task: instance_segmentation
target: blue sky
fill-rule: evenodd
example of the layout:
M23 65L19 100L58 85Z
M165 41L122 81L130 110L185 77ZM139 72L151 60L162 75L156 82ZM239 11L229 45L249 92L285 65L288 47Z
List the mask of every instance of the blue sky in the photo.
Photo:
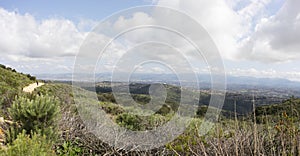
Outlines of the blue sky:
M78 21L79 19L84 18L95 20L101 20L106 17L118 11L131 7L143 5L149 5L153 2L149 1L143 0L95 0L84 1L80 0L79 1L69 0L46 0L42 1L38 0L28 0L24 1L20 0L0 0L0 6L4 8L9 11L18 11L20 14L29 13L33 15L38 19L43 19L51 17L61 17L69 19L74 21Z
M115 12L129 8L144 5L151 5L151 4L170 7L185 12L200 23L208 32L217 46L224 61L226 72L231 75L240 76L271 77L285 78L300 81L300 46L296 43L300 43L300 16L299 1L287 0L221 0L217 1L197 0L122 0L98 1L94 0L88 1L76 1L66 0L62 1L54 0L50 1L26 0L28 1L12 0L0 0L0 32L2 36L0 39L0 63L13 67L22 72L34 74L47 73L70 73L73 69L74 59L81 45L89 31L101 21ZM138 23L143 24L150 21L160 21L159 17L151 17L151 13L149 14L138 13L130 18L121 18L110 25L115 29L122 27L130 27L130 25ZM110 70L111 64L107 64L106 70ZM166 20L180 20L175 17ZM137 35L140 36L147 35L147 32ZM130 37L124 39L133 40Z

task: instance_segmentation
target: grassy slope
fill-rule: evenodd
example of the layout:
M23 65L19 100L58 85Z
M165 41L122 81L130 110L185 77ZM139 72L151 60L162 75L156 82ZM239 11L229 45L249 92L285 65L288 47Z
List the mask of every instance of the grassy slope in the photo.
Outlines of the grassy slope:
M22 88L34 82L35 79L36 78L31 76L16 72L16 70L3 66L5 65L0 65L0 90L0 109L1 107L0 113L0 117L4 112L6 107L8 107L12 102L15 96L22 93Z
M17 89L19 89L26 86L31 83L32 83L35 78L27 74L27 75L20 73L19 73L15 70L11 68L7 67L3 66L5 65L0 65L0 74L1 72L0 78L1 88L6 87Z

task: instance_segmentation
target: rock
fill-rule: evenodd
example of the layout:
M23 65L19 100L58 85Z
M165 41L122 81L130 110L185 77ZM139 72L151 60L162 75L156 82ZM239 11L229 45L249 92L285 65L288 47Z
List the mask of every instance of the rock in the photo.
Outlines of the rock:
M5 122L4 117L0 117L0 123L4 123Z

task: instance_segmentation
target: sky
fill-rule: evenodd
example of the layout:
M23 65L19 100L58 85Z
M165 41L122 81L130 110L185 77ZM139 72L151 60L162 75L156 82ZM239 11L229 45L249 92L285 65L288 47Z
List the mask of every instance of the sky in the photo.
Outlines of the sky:
M54 0L47 0L43 1L33 0L22 1L18 0L0 0L0 63L14 68L23 73L38 74L72 73L75 59L82 45L92 30L104 21L109 29L116 32L122 29L130 28L134 25L169 23L184 20L177 16L170 19L165 16L156 14L157 10L132 12L132 16L122 16L111 21L108 17L125 9L145 5L162 6L175 9L187 15L199 23L210 36L218 49L228 75L239 76L247 76L277 78L286 78L290 80L300 81L300 7L300 1L292 0L218 0L214 1L202 0L122 0L99 1L93 0L88 1ZM127 33L115 43L110 46L107 53L98 65L98 72L106 72L112 70L118 60L138 43L146 39L163 41L175 43L191 61L196 66L197 61L186 43L172 34L159 30L145 29ZM156 56L152 58L164 60L163 56L168 59L170 64L176 68L180 63L181 57L180 53L166 57L161 53L162 49L173 51L163 46L161 50L150 49L139 53L135 51L126 55L128 59L123 59L123 66L127 66L126 61L131 62L143 57ZM157 73L165 73L167 69L162 69L155 65L144 68L140 65L137 69L141 71L149 71ZM101 36L103 40L113 38L104 32ZM183 24L176 28L183 30L190 28ZM202 72L208 71L200 66L194 70ZM209 50L203 54L209 56ZM150 48L146 46L142 49ZM141 46L136 49L141 50ZM206 62L202 60L198 62Z

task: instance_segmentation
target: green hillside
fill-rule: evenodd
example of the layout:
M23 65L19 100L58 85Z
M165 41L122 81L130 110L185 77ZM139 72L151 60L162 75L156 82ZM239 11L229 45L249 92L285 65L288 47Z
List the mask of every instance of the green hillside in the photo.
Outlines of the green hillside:
M300 125L299 121L300 103L300 99L292 98L285 101L279 104L272 104L255 107L255 114L251 111L246 114L238 114L229 109L221 111L221 117L214 127L206 135L200 136L199 133L203 118L207 110L207 106L199 101L200 106L195 116L185 131L174 140L159 148L147 151L142 151L118 149L110 146L99 139L92 133L87 128L78 112L74 99L73 91L80 92L80 99L85 104L92 104L91 100L83 98L90 93L89 88L73 88L69 83L55 83L49 82L42 86L35 89L31 94L23 93L22 88L35 81L34 77L16 72L15 70L1 66L0 70L1 72L0 80L1 88L1 112L0 116L11 121L4 124L0 122L0 156L5 155L11 156L20 155L36 156L37 155L71 155L275 155L300 155ZM127 106L125 99L123 104L118 104L115 99L111 91L110 84L105 83L96 85L96 90L99 102L93 103L100 109L104 110L113 121L120 126L132 131L149 131L153 130L169 121L177 110L179 102L180 88L166 84L167 90L166 102L158 111L148 115L140 115L142 109L138 107ZM148 92L149 88L149 84L135 84L130 86L131 97L142 106L149 102L151 98ZM227 102L230 107L234 108L234 101L229 99ZM241 96L240 102L246 101L249 102L249 98ZM204 101L208 101L210 95L204 94ZM190 95L198 94L191 91ZM124 84L119 84L121 88Z
M206 136L198 136L199 127L202 122L202 118L206 112L207 107L203 104L197 112L197 116L192 122L185 132L176 139L160 149L155 149L152 151L132 153L127 155L137 155L141 154L150 155L154 153L161 155L220 155L225 152L229 155L258 155L258 153L268 155L297 155L300 151L300 142L299 137L300 131L299 124L300 100L292 98L279 104L272 104L256 107L256 116L251 112L241 115L240 113L235 120L235 112L222 110L222 117L215 127ZM177 111L171 106L176 106L178 95L177 89L172 86L168 93L167 102L171 107L173 111L161 109L153 115L147 116L141 116L129 113L133 111L139 111L135 108L125 107L117 104L111 92L110 84L98 84L96 88L99 101L99 105L117 124L128 129L140 131L149 130L153 128L165 124L172 116L172 112ZM112 153L112 155L121 155L129 151L115 151L92 135L93 134L86 135L84 128L79 129L84 126L82 122L76 114L76 108L71 106L74 104L71 91L72 87L66 84L48 84L37 89L36 92L42 94L47 93L58 97L67 104L63 114L64 115L60 131L71 130L64 136L65 142L72 142L72 146L80 146L82 151L93 151L88 154L101 154ZM137 102L143 105L150 100L145 84L136 84L131 87L132 98ZM228 103L234 107L234 101ZM241 98L240 101L246 100L250 99ZM170 107L161 107L165 109Z
M14 97L22 92L22 88L34 82L36 78L28 74L27 75L20 73L19 73L14 69L5 66L0 64L0 89L0 108L1 106L0 116L3 112L3 108L4 109L10 105L11 105L14 98Z
M284 115L287 116L293 119L293 121L298 122L300 121L300 115L299 117L300 107L300 99L297 99L293 97L289 99L288 99L279 104L273 104L257 107L255 111L257 116L257 122L260 123L265 123L269 122L268 119L272 120L272 122L278 122L281 118L282 114L286 114Z

